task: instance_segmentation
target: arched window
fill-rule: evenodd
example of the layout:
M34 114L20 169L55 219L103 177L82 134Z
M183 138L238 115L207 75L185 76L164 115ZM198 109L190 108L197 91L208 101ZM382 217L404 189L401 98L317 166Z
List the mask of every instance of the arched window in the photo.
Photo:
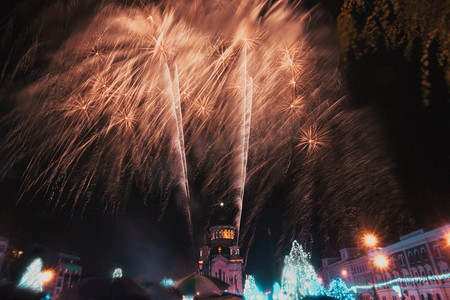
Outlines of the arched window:
M442 300L442 299L439 293L436 294L436 299L438 300Z
M400 254L398 257L401 263L401 266L405 266L405 262L403 254Z
M434 246L433 244L433 250L435 255L439 257L441 256L441 251L440 246L439 244L435 244Z
M425 298L423 294L420 295L421 300L425 300Z
M426 275L424 270L421 270L420 273L421 277L425 277ZM421 282L421 285L425 284L424 283L423 279Z
M429 274L426 274L430 277L434 275L432 270L429 268L428 267L427 272ZM432 281L433 282L435 282L434 278Z

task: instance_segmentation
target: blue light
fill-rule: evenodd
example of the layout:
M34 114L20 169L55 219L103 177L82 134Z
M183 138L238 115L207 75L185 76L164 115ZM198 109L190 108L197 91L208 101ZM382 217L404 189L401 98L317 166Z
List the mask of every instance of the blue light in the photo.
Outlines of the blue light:
M36 258L36 259L32 261L30 265L27 268L20 281L18 285L18 288L23 289L28 289L39 292L42 292L44 283L41 274L43 263L41 259L40 258Z
M396 292L399 297L402 297L402 292L400 286L396 285L395 285L391 287L393 288L392 289Z
M329 290L327 291L327 295L336 299L345 300L354 300L355 298L353 289L349 289L346 284L344 280L341 278L334 278L330 283Z
M162 286L166 287L170 287L174 286L175 282L173 279L164 277L160 283Z
M285 258L284 263L285 261L281 281L282 293L286 295L287 299L301 299L306 296L309 295L313 296L324 295L326 292L325 288L321 285L314 269L310 262L310 254L304 251L302 246L297 241L293 241L292 247L290 253Z
M45 296L40 299L41 300L47 300L51 299L51 295L48 291Z
M421 277L404 277L396 278L385 282L374 284L376 285L356 285L351 287L351 289L355 291L359 289L363 289L368 290L372 289L373 287L378 288L384 287L385 286L389 286L393 284L404 283L415 283L413 282L419 283L425 281L437 281L446 279L450 279L450 273L444 273L446 274L434 275L427 276Z
M248 275L245 281L244 288L244 299L249 300L266 300L269 298L257 287L254 276L250 275Z

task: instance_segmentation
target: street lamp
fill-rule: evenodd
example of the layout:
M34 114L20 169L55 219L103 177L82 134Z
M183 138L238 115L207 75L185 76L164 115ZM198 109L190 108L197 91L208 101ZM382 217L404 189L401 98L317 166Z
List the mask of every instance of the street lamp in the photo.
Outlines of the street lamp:
M365 246L371 248L371 247L375 247L377 245L378 241L375 235L373 234L368 233L363 236L363 239Z
M450 231L447 231L445 234L445 238L446 246L449 247L450 247Z
M38 275L41 282L45 284L49 282L53 279L54 275L54 272L51 270L44 270Z
M373 259L374 263L375 266L381 269L386 269L384 268L388 267L389 263L388 259L385 255L381 254L376 254Z
M384 280L385 279L383 275L384 275L384 269L386 269L389 265L389 261L386 255L379 253L373 257L373 265L377 268L381 270L382 280ZM372 268L372 274L373 286L374 296L376 300L378 299L377 296L376 292L375 283L376 279Z
M366 255L369 249L374 248L378 244L378 240L376 236L372 233L367 233L363 235L362 239L365 246L366 251ZM379 300L376 292L375 283L375 278L373 269L373 265L377 265L375 263L373 264L369 261L368 262L368 267L369 267L372 279L372 287L374 298L375 300Z

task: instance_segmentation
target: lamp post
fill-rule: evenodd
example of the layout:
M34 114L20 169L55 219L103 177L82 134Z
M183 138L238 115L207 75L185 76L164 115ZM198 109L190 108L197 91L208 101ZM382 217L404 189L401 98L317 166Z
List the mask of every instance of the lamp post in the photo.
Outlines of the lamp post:
M369 258L367 254L369 250L375 248L376 244L377 246L378 241L377 237L372 233L367 233L362 236L363 243L365 247L367 257ZM376 292L375 283L375 279L373 267L370 261L368 259L368 267L369 267L372 279L372 285L373 295L375 300L379 300Z
M377 237L374 234L370 233L366 233L365 235L364 233L363 240L366 247L371 248L375 247L377 245L378 241Z
M377 253L373 258L373 265L381 271L381 274L382 280L385 280L384 271L389 265L389 261L386 255L385 255L381 253ZM374 292L375 290L375 282L373 286ZM377 297L375 294L375 298Z

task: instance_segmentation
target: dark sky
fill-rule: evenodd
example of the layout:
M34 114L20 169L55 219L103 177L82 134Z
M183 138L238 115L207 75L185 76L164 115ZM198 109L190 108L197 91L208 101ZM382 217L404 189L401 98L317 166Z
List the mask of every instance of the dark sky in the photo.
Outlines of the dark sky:
M194 252L189 237L183 214L173 205L169 206L162 218L153 204L145 206L137 194L131 196L127 205L116 213L103 212L101 204L91 206L82 217L77 211L72 216L69 208L55 208L39 198L30 202L29 197L16 204L20 191L20 171L24 167L20 165L10 171L0 183L0 235L9 237L12 244L19 246L32 242L79 252L82 257L85 275L107 276L115 266L122 266L125 273L133 277L145 277L158 281L164 276L178 277L195 270ZM408 205L408 212L414 220L412 227L430 228L449 221L450 213L450 106L448 90L442 71L434 65L431 66L432 93L430 106L423 106L420 95L420 57L418 48L411 60L406 60L400 51L379 49L376 53L364 56L361 60L350 62L350 68L345 71L354 108L369 107L379 121L396 166L395 171ZM277 242L282 234L281 210L275 198L261 215L255 234L255 239L249 252L247 273L254 273L259 281L268 287L272 279L279 276L281 262L286 249L279 250ZM12 10L14 1L2 1L8 8L2 9L1 30L5 29L6 21L13 13L20 16L18 24L26 24L27 14L32 14L40 2L46 4L52 1L28 1L28 9L23 9L18 13ZM316 265L325 244L318 232L313 249L313 257ZM12 44L6 44L1 53L3 67ZM11 103L2 100L0 104L3 115L11 109ZM5 95L9 87L2 84L0 95ZM386 233L386 241L398 238ZM203 230L199 224L196 229L199 236ZM3 127L1 133L3 137L8 129ZM18 79L15 88L20 87L21 83ZM14 30L18 32L22 29L18 25Z

